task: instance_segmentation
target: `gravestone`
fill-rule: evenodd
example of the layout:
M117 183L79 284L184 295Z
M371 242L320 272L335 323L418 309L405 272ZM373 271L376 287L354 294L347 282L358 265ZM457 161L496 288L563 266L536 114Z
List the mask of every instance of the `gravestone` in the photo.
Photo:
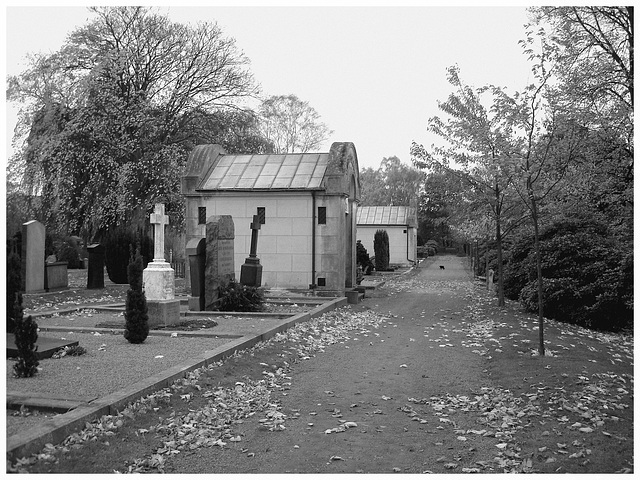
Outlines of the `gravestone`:
M188 242L186 248L186 254L189 260L190 272L191 295L188 299L188 304L189 310L196 311L203 311L205 308L205 276L206 254L206 238L193 239Z
M93 244L88 246L87 247L88 254L87 279L87 289L99 289L104 288L104 276L105 254L105 247L101 244Z
M206 225L206 251L205 274L205 310L210 311L217 310L219 295L218 288L227 286L230 281L234 279L235 272L234 259L234 241L235 235L233 219L231 215L222 215L220 216L213 216L208 219Z
M261 226L260 220L258 215L253 215L253 221L250 225L252 232L250 249L250 253L249 257L245 259L245 263L241 267L241 275L240 280L241 284L256 287L261 287L262 269L263 268L257 255L258 232Z
M180 301L175 298L174 271L164 257L164 228L169 222L169 218L164 212L164 204L156 204L154 212L150 216L150 222L154 227L154 258L143 271L143 286L148 308L149 328L161 325L169 326L180 322Z
M23 224L22 229L22 290L26 293L44 292L45 286L44 282L45 268L45 226L37 220L33 220Z

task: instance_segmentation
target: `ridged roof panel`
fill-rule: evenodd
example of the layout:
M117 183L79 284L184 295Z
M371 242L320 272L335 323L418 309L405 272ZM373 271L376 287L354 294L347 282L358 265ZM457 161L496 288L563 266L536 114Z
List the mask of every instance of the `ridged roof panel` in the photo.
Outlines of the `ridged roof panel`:
M416 221L416 212L414 207L402 206L358 206L357 225L414 225Z
M298 154L266 155L223 155L199 186L198 190L236 190L259 189L296 189L311 190L321 188L328 163L329 153L296 153Z

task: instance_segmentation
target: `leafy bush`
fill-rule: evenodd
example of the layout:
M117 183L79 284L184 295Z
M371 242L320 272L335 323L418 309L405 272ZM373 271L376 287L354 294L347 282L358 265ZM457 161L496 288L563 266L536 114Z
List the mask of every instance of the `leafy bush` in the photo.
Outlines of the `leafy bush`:
M543 232L540 239L543 281L543 309L545 317L594 329L616 331L632 326L633 308L633 254L609 237L606 226L587 219L568 219L550 226ZM517 298L528 311L537 312L537 278L533 238L529 236L517 239L508 255L508 263L505 269L505 295L509 298Z
M134 254L132 253L128 268L128 275L130 287L127 292L125 311L125 324L124 337L131 343L137 344L142 343L147 337L149 332L148 317L148 308L145 295L142 288L143 266L143 260L138 246Z
M435 256L437 252L437 250L432 247L427 247L427 255L430 256Z
M376 271L388 271L389 267L389 259L390 255L389 248L389 238L386 230L377 230L374 236L375 265Z
M369 275L374 268L374 265L370 258L368 253L366 249L362 244L360 240L358 240L356 245L357 265L361 266L362 270L365 275Z
M16 297L16 302L14 302L14 310L15 327L14 331L15 337L15 341L18 353L18 360L13 367L15 377L31 377L36 374L39 363L36 352L37 352L38 326L30 314L25 320L23 315L22 300L22 294L18 293Z
M153 248L152 241L144 230L140 229L133 231L126 228L116 228L108 233L102 240L105 247L105 264L109 278L113 283L120 284L128 284L128 267L131 247L138 244L143 260L143 270L152 259L153 261Z
M262 311L264 303L264 296L262 291L257 287L243 285L232 280L228 285L219 287L219 296L220 298L219 311L252 312Z
M428 247L432 248L437 253L439 246L437 241L432 239L430 239L424 244Z
M79 246L76 241L69 237L63 240L60 244L58 248L58 252L57 257L59 261L68 263L68 269L76 269L83 268L83 263L80 257L80 250Z

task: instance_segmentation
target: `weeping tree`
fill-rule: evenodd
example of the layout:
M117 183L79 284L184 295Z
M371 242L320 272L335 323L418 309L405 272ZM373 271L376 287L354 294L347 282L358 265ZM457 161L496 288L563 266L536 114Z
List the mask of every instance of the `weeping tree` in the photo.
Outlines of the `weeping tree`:
M92 7L93 20L69 34L64 45L54 54L33 56L28 67L21 75L8 78L7 98L22 105L18 140L26 139L21 150L8 167L21 178L24 193L50 199L42 205L41 217L51 231L73 232L88 240L117 226L134 224L136 216L145 215L159 198L163 198L168 211L182 224L184 205L180 194L179 181L189 150L205 137L207 118L221 111L242 110L244 100L257 94L258 89L248 68L248 59L215 23L204 22L192 26L172 22L152 7ZM254 122L240 139L256 140L257 128ZM238 137L226 134L225 139L237 143ZM238 119L229 115L224 120L232 123Z

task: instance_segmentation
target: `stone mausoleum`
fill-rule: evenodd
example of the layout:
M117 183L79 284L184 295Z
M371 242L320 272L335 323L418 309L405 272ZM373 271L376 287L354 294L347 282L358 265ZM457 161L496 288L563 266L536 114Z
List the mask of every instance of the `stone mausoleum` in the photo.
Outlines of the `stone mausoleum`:
M360 186L357 155L353 143L333 143L328 153L258 154L229 155L218 145L197 145L189 156L182 180L182 193L185 197L186 209L186 242L206 238L206 222L211 216L231 215L235 226L234 255L236 281L240 279L240 268L249 255L251 243L251 224L257 214L261 222L257 245L257 256L262 266L262 286L266 288L309 289L332 292L341 292L356 286L356 220Z
M358 209L357 220L357 240L360 240L371 257L375 256L374 243L374 238L376 230L385 230L389 237L389 264L394 265L413 265L417 260L417 208L409 206L362 206Z

